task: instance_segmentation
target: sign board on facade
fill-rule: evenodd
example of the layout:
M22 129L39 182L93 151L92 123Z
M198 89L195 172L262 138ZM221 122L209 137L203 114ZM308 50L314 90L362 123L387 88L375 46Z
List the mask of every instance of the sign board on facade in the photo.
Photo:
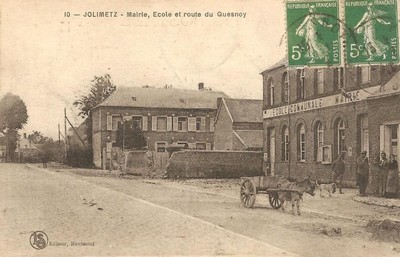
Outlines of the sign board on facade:
M319 98L307 101L300 102L274 108L263 111L263 118L265 119L291 114L307 111L338 105L361 101L368 97L374 92L380 88L380 86L374 86L372 87L366 88L348 92L346 97L342 94L338 94Z

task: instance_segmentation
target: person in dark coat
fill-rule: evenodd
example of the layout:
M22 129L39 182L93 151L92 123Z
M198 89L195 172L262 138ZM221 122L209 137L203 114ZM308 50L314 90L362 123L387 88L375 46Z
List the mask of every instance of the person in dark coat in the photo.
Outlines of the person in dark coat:
M334 161L331 167L332 171L332 179L333 183L335 183L339 189L339 193L342 194L342 184L343 176L345 172L344 153L342 153L338 156L337 160Z
M392 153L390 156L389 162L387 167L388 169L388 173L386 185L386 195L384 195L388 198L395 198L398 196L399 190L399 177L398 164L396 160L395 161L395 157Z
M381 160L379 165L380 169L379 180L379 192L380 196L385 196L386 192L386 188L388 173L388 166L389 162L387 159L386 154L387 153L383 152L381 154Z
M368 160L367 153L366 151L362 151L360 156L357 160L357 169L356 173L357 177L357 183L359 187L359 194L362 196L366 195L365 194L366 189L368 185L369 177L369 164Z

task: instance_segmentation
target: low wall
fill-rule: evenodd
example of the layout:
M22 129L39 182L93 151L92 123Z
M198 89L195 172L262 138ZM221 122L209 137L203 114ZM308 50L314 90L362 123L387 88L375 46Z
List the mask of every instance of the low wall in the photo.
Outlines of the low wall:
M238 178L244 176L253 176L264 175L262 168L262 151L199 151L194 150L188 151L174 152L171 157L165 173L168 178Z
M124 151L124 159L125 157L123 170L125 173L139 175L145 175L149 172L148 159L146 153L146 151L136 150L138 151Z

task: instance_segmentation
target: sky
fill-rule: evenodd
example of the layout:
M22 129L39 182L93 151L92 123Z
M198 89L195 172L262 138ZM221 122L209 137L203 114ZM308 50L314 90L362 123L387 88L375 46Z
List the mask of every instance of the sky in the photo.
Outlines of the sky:
M231 97L242 98L262 99L262 78L260 73L284 57L286 44L284 36L285 16L284 0L254 0L196 1L192 0L138 1L119 0L113 1L98 1L1 0L0 5L1 10L0 41L0 97L9 92L20 96L27 106L29 118L28 123L20 133L36 130L56 139L58 134L57 124L63 125L63 110L67 107L67 115L75 126L83 120L77 117L78 110L72 104L77 97L88 92L91 78L109 73L115 85L128 87L148 85L158 87L171 84L173 88L196 89L199 81L216 91L222 91ZM117 12L124 15L116 18L83 17L84 12L100 12L103 11ZM126 18L126 12L147 12L151 18ZM246 12L246 18L232 17L218 17L218 13ZM202 17L174 17L176 12L202 13ZM152 17L154 12L171 12L173 17ZM206 12L213 12L213 17L203 17ZM71 17L64 17L64 12L70 12Z

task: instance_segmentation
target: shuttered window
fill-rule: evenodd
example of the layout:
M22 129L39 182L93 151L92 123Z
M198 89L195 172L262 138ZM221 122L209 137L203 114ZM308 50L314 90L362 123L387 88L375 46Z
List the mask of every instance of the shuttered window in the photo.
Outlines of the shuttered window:
M215 118L210 118L210 132L214 132L215 124Z
M166 123L167 121L167 126L166 127L167 131L172 131L172 117L167 117Z
M142 123L142 129L143 131L147 131L148 129L148 118L147 116L143 116Z
M107 130L110 131L112 130L112 117L113 116L109 115L107 117Z
M173 131L178 131L178 117L173 117Z
M152 116L152 131L157 131L157 116Z
M189 117L188 120L188 131L196 131L196 117Z

